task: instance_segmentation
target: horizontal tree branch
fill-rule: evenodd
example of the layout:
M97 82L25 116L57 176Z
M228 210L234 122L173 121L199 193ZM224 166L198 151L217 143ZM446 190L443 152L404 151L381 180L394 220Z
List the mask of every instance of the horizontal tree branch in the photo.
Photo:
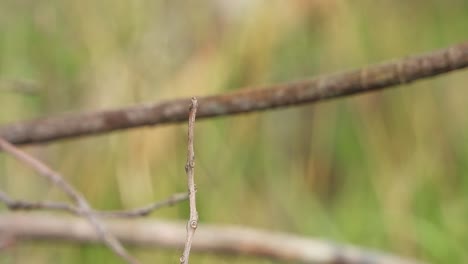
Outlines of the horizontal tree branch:
M80 209L75 206L65 202L43 201L36 201L16 200L10 197L7 193L0 191L0 202L4 204L9 210L16 211L23 211L42 210L66 212L80 216ZM93 210L93 214L103 217L112 218L133 218L144 217L163 207L171 206L177 203L187 200L189 196L188 193L176 193L165 199L142 207L126 210L105 211Z
M330 264L334 263L347 264L422 264L423 262L403 258L361 248L301 237L283 233L274 233L241 227L225 226L213 226L200 223L193 241L192 250L200 252L242 255L268 258L273 260L299 263ZM47 240L59 242L63 241L85 243L99 243L99 237L88 223L81 219L60 217L54 215L34 214L15 214L0 214L0 241L4 242L4 246L0 245L0 249L19 240L29 240L40 241ZM122 242L140 246L176 249L183 247L185 241L186 224L182 222L171 222L159 220L115 220L106 222L110 231Z
M324 75L313 79L268 86L261 89L244 89L231 93L197 98L199 102L198 118L205 118L236 114L315 102L398 85L460 69L468 66L468 41L448 48L417 56L404 58L366 67L361 69L329 75ZM145 126L152 126L185 121L188 114L187 107L190 103L190 98L170 100L157 103L138 105L121 109L64 115L20 122L0 127L0 136L15 144L39 143L67 138L104 133L116 130Z
M127 210L105 211L96 211L98 215L105 217L112 218L134 218L147 216L153 212L161 208L174 205L183 201L188 200L190 194L186 193L176 193L165 199L145 206L138 208Z

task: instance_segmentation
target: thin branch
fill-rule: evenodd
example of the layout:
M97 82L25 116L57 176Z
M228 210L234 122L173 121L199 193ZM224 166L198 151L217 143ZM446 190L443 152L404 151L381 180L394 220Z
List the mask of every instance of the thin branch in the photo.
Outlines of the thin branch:
M422 264L423 262L396 256L368 249L283 233L263 231L256 229L241 227L200 224L192 246L193 252L201 252L267 258L276 261L283 261L287 263L303 263L326 264L338 263L343 264ZM15 214L0 215L0 241L3 236L8 237L10 241L14 239L19 240L47 241L60 242L66 241L76 243L97 243L99 239L92 227L79 218L62 217L40 214L28 213L27 215L14 213ZM151 220L140 219L138 220L115 220L106 222L110 231L123 242L139 246L172 249L179 249L185 242L184 236L186 223L151 219Z
M10 210L15 211L45 210L66 212L79 216L81 212L80 209L70 204L61 202L43 201L38 202L34 201L16 200L11 198L4 192L0 190L0 202L4 203ZM138 208L128 210L112 211L106 211L92 210L93 214L108 218L137 218L146 216L163 207L170 206L188 199L188 193L179 193L172 195L166 199Z
M361 69L329 75L325 75L312 79L268 86L263 89L240 89L236 92L198 98L200 106L197 118L205 118L243 113L316 102L329 99L386 88L438 75L467 67L468 63L468 41L448 48L417 56L408 57L366 67ZM0 127L0 136L15 144L39 143L67 138L90 135L143 126L152 126L185 121L187 116L186 106L190 101L189 98L165 101L158 103L138 105L126 108L111 110L72 114L20 122Z
M89 222L95 229L104 243L119 256L129 263L136 264L139 262L128 254L124 247L120 243L112 234L107 231L104 225L93 212L93 211L89 204L81 193L80 193L62 177L59 173L54 171L46 165L37 159L24 152L0 137L0 149L11 155L31 168L58 187L74 201L79 210L79 215L87 219Z
M187 161L185 169L187 176L189 195L190 214L189 219L186 226L187 232L186 240L183 253L179 260L181 264L189 264L189 258L193 237L198 225L198 213L196 207L196 189L194 179L195 158L193 142L194 142L194 128L196 115L198 107L198 101L194 96L191 100L191 104L189 112L188 131L188 140Z
M4 192L0 190L0 201L10 210L15 211L24 210L22 211L38 210L42 210L59 211L71 213L78 215L80 214L79 209L72 205L66 203L60 202L46 201L34 202L22 200L16 200L11 198Z
M146 216L159 209L163 207L171 206L186 200L190 197L188 193L178 193L172 195L166 199L161 201L156 202L139 208L129 210L115 211L96 211L96 213L103 217L112 218L135 218L142 217Z

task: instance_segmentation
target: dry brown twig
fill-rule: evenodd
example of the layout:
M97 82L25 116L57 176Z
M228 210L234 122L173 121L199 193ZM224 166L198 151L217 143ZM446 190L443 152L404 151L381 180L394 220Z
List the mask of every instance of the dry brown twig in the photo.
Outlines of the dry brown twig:
M192 245L191 251L215 254L238 255L271 259L274 263L281 261L285 263L342 264L423 264L424 262L360 247L278 232L261 231L257 229L235 226L201 224ZM82 219L73 217L60 217L43 214L31 213L26 214L16 213L0 215L0 249L2 249L1 240L12 243L16 241L43 241L81 243L99 243L99 237L90 225ZM114 219L106 222L109 229L120 241L137 246L160 249L178 249L185 244L186 222L165 221L160 219Z
M16 200L10 197L6 192L0 191L0 200L10 211L16 211L23 210L21 211L39 210L60 211L67 212L79 215L79 210L77 207L70 204L60 202L48 201L44 201L34 202L22 200Z
M138 208L130 210L116 211L96 211L101 216L111 218L135 218L147 216L156 210L167 206L171 206L177 203L187 200L189 197L189 193L178 193L172 195L166 199L161 201L157 202Z
M11 155L31 168L58 187L76 203L76 211L81 216L87 219L89 223L93 226L101 239L110 249L127 262L132 264L136 264L139 262L132 257L112 234L108 232L104 224L100 220L97 215L94 214L91 207L83 195L79 192L71 185L57 172L53 170L37 159L17 148L4 139L0 137L0 149Z
M192 243L193 237L198 225L198 213L196 207L196 189L194 180L194 176L195 158L193 142L194 140L194 127L196 115L198 107L198 101L194 96L191 100L191 103L189 111L188 132L188 142L187 161L185 167L187 178L189 194L190 215L186 226L187 232L186 240L183 253L180 259L180 264L189 264L189 256Z
M198 98L199 106L197 118L205 118L235 114L317 102L325 100L394 86L468 67L468 41L426 54L403 58L365 67L360 69L333 74L319 76L312 79L268 86L263 89L240 89L233 93L202 97ZM186 98L150 104L144 104L120 109L82 113L64 115L14 123L0 127L0 135L14 144L40 143L50 141L81 136L90 135L143 126L152 126L185 121L187 116L186 106L191 100Z
M36 202L12 199L9 195L2 191L0 191L0 202L4 203L10 210L15 211L45 210L66 212L80 216L80 209L75 206L63 202L43 201ZM172 195L166 199L138 208L128 210L108 211L93 210L93 214L103 217L110 218L137 218L146 216L163 207L170 206L188 199L188 193L178 193Z

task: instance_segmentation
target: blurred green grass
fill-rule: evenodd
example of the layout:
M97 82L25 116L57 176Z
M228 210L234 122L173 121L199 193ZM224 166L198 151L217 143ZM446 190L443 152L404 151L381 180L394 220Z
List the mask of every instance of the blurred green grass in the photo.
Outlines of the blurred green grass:
M286 81L363 66L372 63L443 47L465 40L468 21L468 2L460 0L442 1L303 1L200 1L195 4L177 1L26 1L2 0L0 4L0 80L32 80L38 87L35 95L0 90L0 122L5 123L58 113L108 108L178 97L219 93L243 87ZM196 126L197 179L200 220L207 223L238 224L290 232L380 249L437 263L468 263L468 230L465 223L468 216L468 144L465 108L468 92L462 88L468 80L466 70L390 90L289 109L201 121ZM26 148L64 174L99 208L117 208L139 206L186 189L184 171L186 140L186 125L178 125L134 130ZM101 246L76 246L39 243L22 245L0 254L0 263L113 263L118 259ZM64 197L13 160L2 155L0 159L0 187L17 197L36 199ZM179 251L131 249L143 262L176 261ZM199 255L194 255L193 263L268 263L255 259ZM187 204L155 212L154 217L186 219L188 214Z

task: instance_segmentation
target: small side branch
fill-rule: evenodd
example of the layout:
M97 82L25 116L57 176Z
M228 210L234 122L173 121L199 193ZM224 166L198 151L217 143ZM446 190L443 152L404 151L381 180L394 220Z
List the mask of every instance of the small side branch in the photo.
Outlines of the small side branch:
M80 209L70 204L62 202L46 201L34 201L16 200L12 198L4 192L0 190L0 201L9 209L13 211L25 211L42 210L66 212L79 216L80 214ZM188 193L178 193L172 195L166 199L138 208L128 210L110 211L103 211L93 210L93 214L108 218L135 218L144 217L163 207L170 206L186 200L188 199Z
M76 203L77 210L79 215L87 219L89 222L95 229L104 243L115 253L130 264L136 264L139 262L132 257L112 234L108 232L105 226L93 212L91 207L83 195L79 192L71 185L57 172L53 170L43 163L25 152L17 148L4 139L0 137L0 149L11 155L26 165L30 167L42 176L58 187Z
M67 212L79 215L79 209L72 205L66 203L49 201L31 202L33 201L17 200L13 199L3 191L0 191L0 200L9 210L14 211L24 211L41 210L58 211Z
M176 193L165 199L142 207L129 210L113 211L95 211L98 215L109 218L135 218L142 217L146 216L159 209L164 207L171 206L186 200L190 197L188 193Z
M198 225L198 213L196 207L196 190L195 186L194 177L195 157L193 144L194 138L194 129L195 119L197 111L198 105L197 99L194 96L191 100L191 104L189 113L188 130L188 145L187 162L185 166L185 169L187 176L189 195L190 212L190 216L187 225L187 235L183 253L180 259L180 264L189 264L189 256L192 242L194 234Z

